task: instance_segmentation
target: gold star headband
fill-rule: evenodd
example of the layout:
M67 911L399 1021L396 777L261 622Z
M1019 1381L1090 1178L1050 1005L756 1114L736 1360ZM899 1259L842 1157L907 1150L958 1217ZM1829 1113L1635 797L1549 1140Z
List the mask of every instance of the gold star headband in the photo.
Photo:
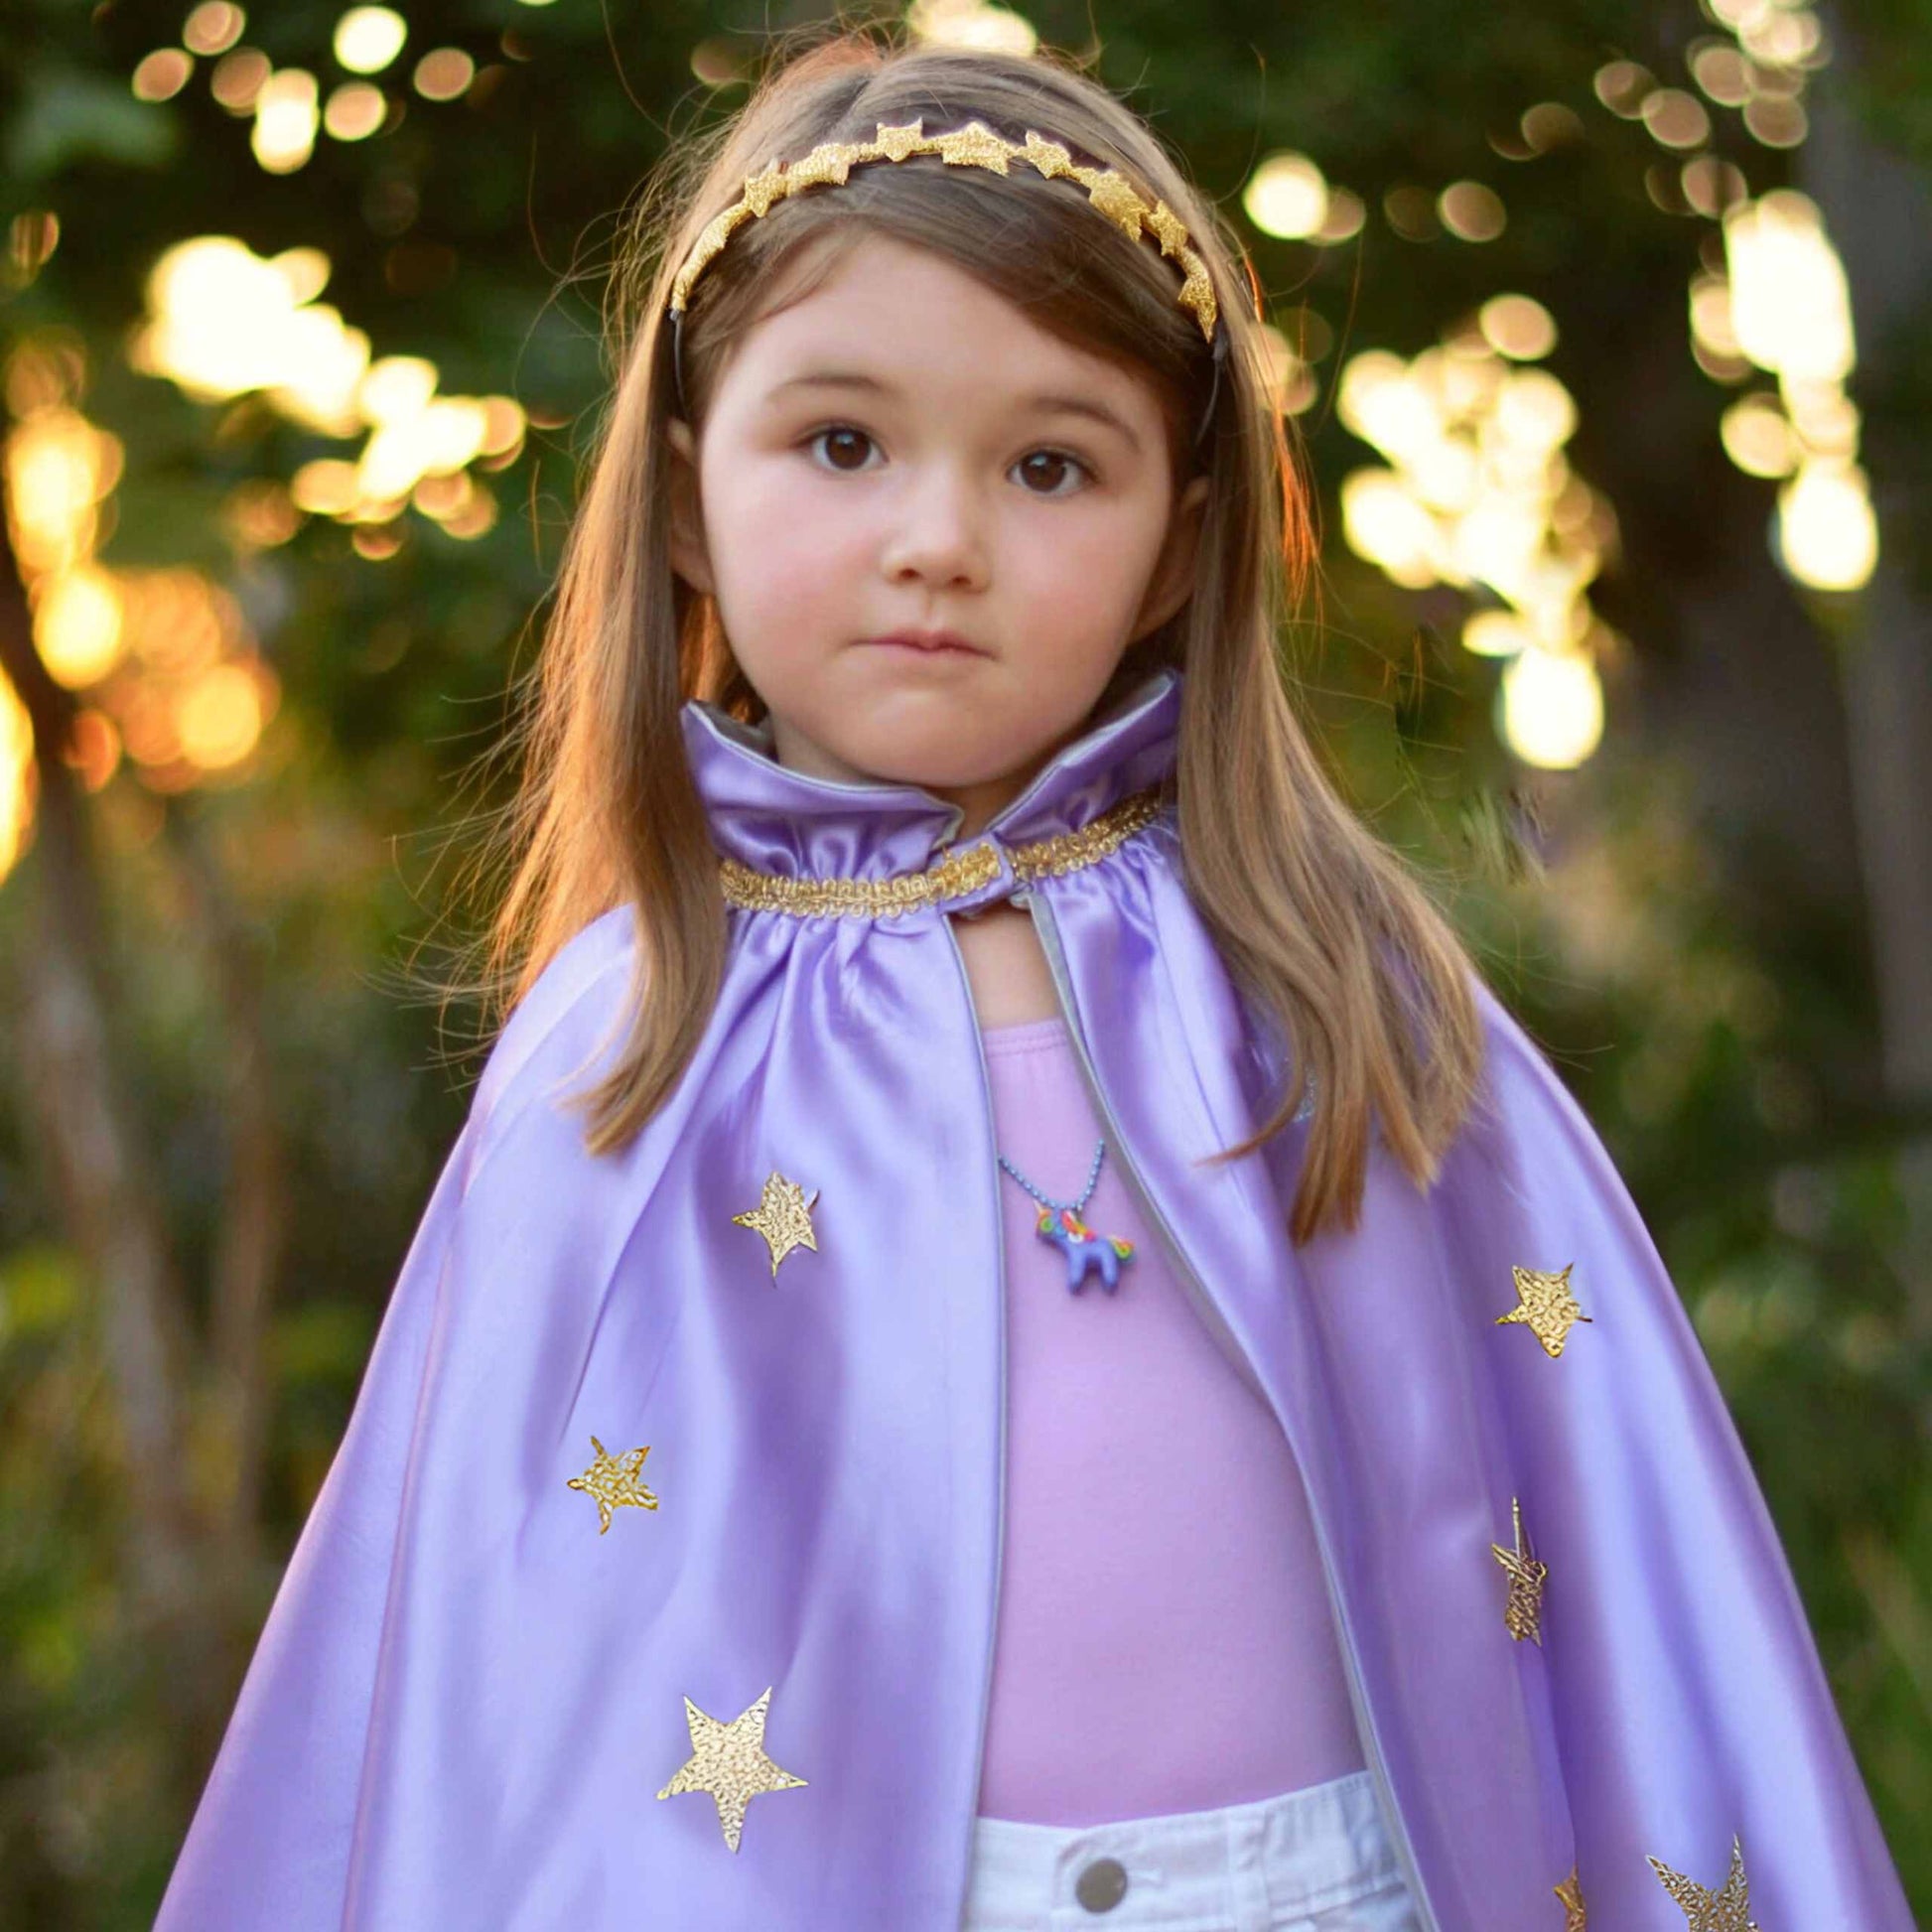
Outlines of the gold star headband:
M1006 177L1014 160L1027 161L1040 177L1070 179L1086 190L1091 206L1137 241L1149 235L1165 256L1179 263L1184 277L1177 301L1194 316L1213 350L1213 386L1194 441L1198 444L1212 417L1228 341L1206 265L1189 244L1184 224L1158 197L1150 204L1119 171L1076 163L1065 147L1030 130L1023 145L1013 145L977 119L947 133L925 136L921 118L906 124L878 123L875 139L859 143L828 141L793 163L774 163L746 180L740 199L707 223L675 275L667 308L671 328L674 379L680 412L684 410L681 347L682 321L694 283L742 223L761 216L787 197L813 187L845 185L852 166L879 161L899 162L916 155L938 155L947 165L978 167Z

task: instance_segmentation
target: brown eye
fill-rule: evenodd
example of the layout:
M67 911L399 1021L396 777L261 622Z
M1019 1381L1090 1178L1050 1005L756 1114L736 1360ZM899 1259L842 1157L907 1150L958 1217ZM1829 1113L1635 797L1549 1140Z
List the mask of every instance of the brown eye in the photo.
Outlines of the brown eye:
M852 453L854 445L870 445L870 437L850 425L835 425L815 433L807 442L807 447L812 448L822 443L832 446L842 445L848 455ZM863 467L863 463L845 463L835 459L829 467L849 474Z
M1043 449L1023 458L1018 466L1023 472L1031 470L1033 479L1039 480L1043 472L1031 467L1042 460L1048 467L1044 475L1049 483L1070 470L1084 475L1088 473L1085 465L1067 453ZM1049 488L1031 492L1050 496L1070 494L1070 490Z

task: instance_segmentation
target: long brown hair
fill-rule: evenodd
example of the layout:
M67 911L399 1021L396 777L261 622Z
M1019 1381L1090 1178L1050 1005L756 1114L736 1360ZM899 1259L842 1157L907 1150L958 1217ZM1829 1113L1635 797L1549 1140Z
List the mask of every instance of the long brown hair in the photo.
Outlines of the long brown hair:
M638 949L628 1033L613 1070L583 1096L592 1154L628 1144L674 1089L708 1026L727 961L728 926L706 818L684 756L678 709L696 696L756 723L764 709L733 659L712 600L675 577L668 555L670 380L665 308L672 276L706 222L736 199L747 175L830 140L870 140L878 125L922 119L929 134L978 118L1017 143L1031 127L1135 181L1173 208L1208 266L1231 337L1205 462L1210 481L1190 601L1128 650L1101 706L1163 664L1183 669L1176 801L1186 884L1231 972L1294 1044L1289 1082L1271 1119L1221 1159L1247 1154L1289 1123L1314 1082L1314 1110L1288 1228L1299 1244L1330 1222L1355 1226L1374 1127L1418 1187L1430 1184L1477 1087L1482 1045L1469 957L1403 859L1376 839L1342 800L1294 713L1279 654L1288 620L1307 594L1313 550L1307 495L1277 403L1253 276L1240 249L1138 117L1069 61L906 44L883 29L839 29L775 61L732 122L676 149L624 230L606 315L613 382L546 631L505 747L521 765L520 786L479 856L509 879L460 992L481 996L493 1029L573 933L626 899L634 904ZM919 162L854 170L847 186L794 198L739 229L696 286L682 329L688 415L700 425L732 342L770 309L774 287L802 295L868 229L935 250L1081 347L1125 362L1157 386L1173 429L1176 464L1208 392L1209 366L1195 319L1175 303L1175 269L1147 242L1130 243L1065 187L1017 168L1006 180Z

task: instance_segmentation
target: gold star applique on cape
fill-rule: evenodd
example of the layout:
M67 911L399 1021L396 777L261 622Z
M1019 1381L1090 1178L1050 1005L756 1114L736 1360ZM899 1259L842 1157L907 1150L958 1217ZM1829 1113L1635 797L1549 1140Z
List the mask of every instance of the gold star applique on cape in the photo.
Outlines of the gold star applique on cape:
M800 1246L816 1251L817 1245L809 1211L819 1196L816 1188L807 1196L801 1185L773 1171L764 1183L759 1207L733 1216L733 1223L757 1229L769 1245L773 1279L780 1261L795 1247Z
M738 1850L747 1807L754 1796L805 1785L807 1781L780 1769L765 1753L762 1736L772 1688L768 1687L753 1705L728 1725L707 1716L688 1697L684 1699L692 1755L656 1797L661 1800L680 1793L703 1792L713 1796L727 1847L735 1854Z
M1587 1932L1587 1913L1577 1865L1573 1864L1573 1869L1568 1878L1553 1888L1566 1911L1564 1932Z
M1747 1887L1739 1839L1733 1835L1729 1869L1722 1890L1714 1893L1652 1857L1647 1860L1676 1903L1685 1911L1691 1932L1760 1932L1754 1921L1749 1918Z
M598 1455L582 1474L568 1479L567 1486L590 1494L596 1500L600 1514L600 1535L609 1531L615 1509L625 1505L655 1510L659 1502L653 1492L638 1480L643 1462L649 1451L648 1446L634 1449L618 1457L613 1457L594 1434L591 1439Z
M1583 1312L1568 1285L1574 1262L1553 1275L1515 1265L1511 1268L1520 1306L1495 1318L1498 1325L1515 1321L1529 1325L1550 1358L1561 1357L1569 1329L1576 1322L1592 1320Z
M1491 1551L1506 1572L1509 1582L1504 1613L1505 1626L1513 1640L1529 1638L1540 1644L1540 1611L1543 1587L1548 1575L1547 1567L1536 1559L1524 1535L1519 1499L1512 1497L1514 1549L1492 1543Z

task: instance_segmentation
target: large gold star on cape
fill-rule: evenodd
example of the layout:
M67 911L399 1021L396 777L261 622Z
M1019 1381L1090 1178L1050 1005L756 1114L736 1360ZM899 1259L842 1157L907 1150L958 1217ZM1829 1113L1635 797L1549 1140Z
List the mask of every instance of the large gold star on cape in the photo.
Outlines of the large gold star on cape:
M770 1249L771 1273L774 1279L780 1262L795 1245L817 1250L809 1211L819 1194L815 1188L808 1197L799 1183L787 1179L774 1170L764 1182L759 1207L733 1216L734 1223L754 1228L763 1236Z
M780 1769L763 1751L763 1730L772 1688L768 1687L753 1705L728 1725L707 1716L687 1696L684 1701L693 1754L656 1796L661 1800L680 1793L705 1792L714 1797L725 1842L734 1855L738 1850L747 1807L753 1796L805 1785L807 1781Z
M1492 1543L1490 1549L1509 1577L1504 1616L1505 1624L1512 1639L1530 1638L1540 1646L1540 1611L1543 1587L1548 1574L1546 1566L1536 1559L1524 1536L1519 1499L1512 1497L1514 1549Z
M1520 1306L1495 1318L1497 1324L1519 1322L1528 1325L1551 1358L1561 1357L1570 1327L1577 1321L1590 1321L1572 1294L1568 1283L1574 1262L1552 1275L1513 1264L1512 1272Z
M1744 1870L1739 1840L1733 1835L1729 1869L1722 1890L1714 1893L1650 1856L1647 1860L1676 1903L1685 1911L1691 1932L1760 1932L1748 1915L1747 1881Z
M609 1531L615 1507L631 1506L655 1510L659 1503L652 1491L638 1480L642 1464L649 1451L647 1446L631 1449L620 1457L613 1457L594 1434L590 1436L597 1453L596 1459L582 1474L568 1479L567 1486L589 1493L596 1501L600 1512L600 1535Z

